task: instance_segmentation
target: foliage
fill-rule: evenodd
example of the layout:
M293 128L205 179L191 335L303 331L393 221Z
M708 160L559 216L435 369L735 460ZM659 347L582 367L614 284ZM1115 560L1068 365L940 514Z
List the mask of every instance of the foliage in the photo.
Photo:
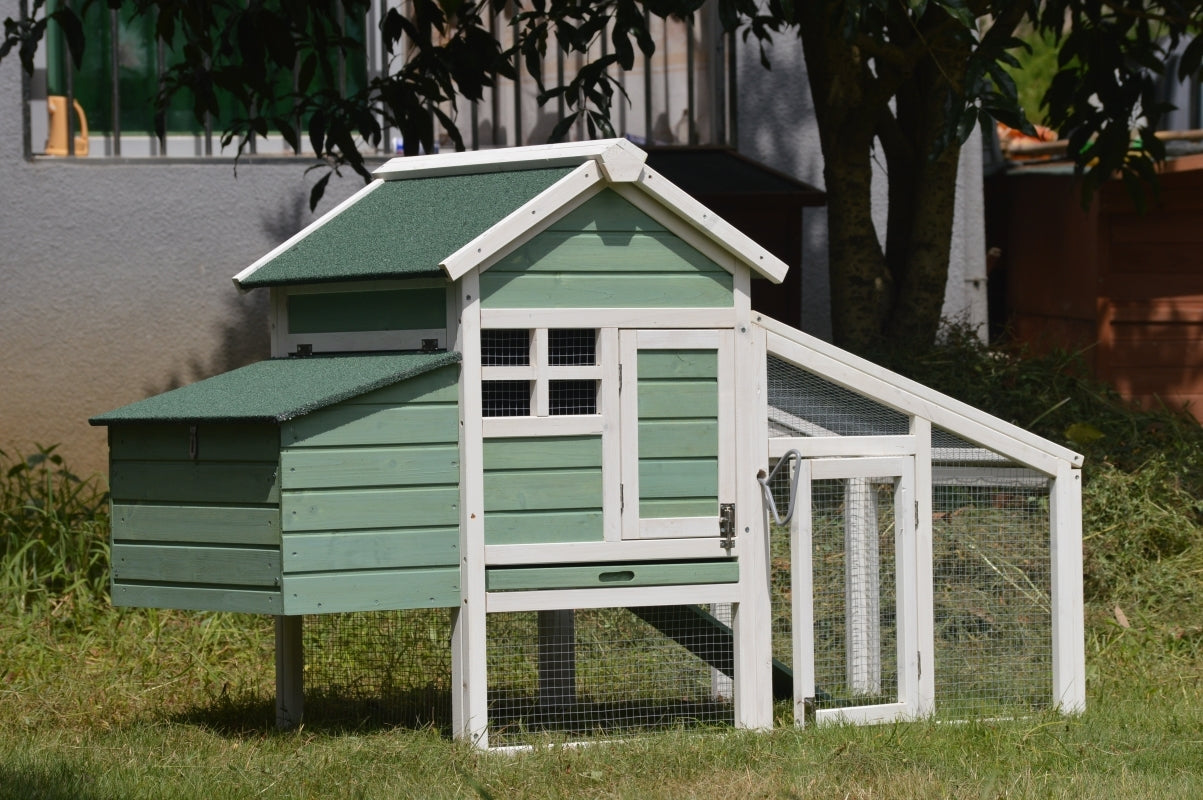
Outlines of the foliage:
M1056 44L1058 66L1043 100L1050 124L1067 136L1084 177L1084 198L1117 173L1138 193L1140 181L1155 181L1154 162L1164 157L1163 145L1152 135L1163 108L1156 100L1156 81L1172 51L1185 41L1178 77L1196 74L1203 59L1203 40L1192 37L1203 21L1203 3L1162 0L1136 5L1099 0L994 0L969 5L960 0L820 2L712 0L723 28L758 48L767 68L773 37L797 35L803 47L824 157L836 340L859 352L883 338L933 339L937 330L948 268L959 147L977 123L1030 127L1012 71L1027 44L1015 35L1021 29ZM310 202L315 206L331 176L345 166L368 179L361 143L377 148L388 128L401 131L406 154L433 151L437 123L458 150L465 147L456 120L461 104L481 100L484 90L525 70L539 85L539 102L563 101L568 112L551 133L561 138L582 118L591 136L615 134L609 119L616 102L627 102L614 75L655 50L648 20L696 15L705 0L549 0L512 4L502 0L421 0L387 10L380 24L389 70L343 96L334 77L340 58L363 47L344 31L343 18L363 14L367 0L224 0L200 4L179 0L107 0L108 6L154 15L158 37L178 59L169 66L157 103L164 108L174 95L190 96L197 118L217 113L219 92L238 98L246 113L226 122L223 145L237 140L241 154L256 137L276 131L296 148L305 134L326 173L315 183ZM87 39L78 13L68 3L51 8L36 0L28 17L6 20L0 58L15 50L27 70L51 19L60 27L77 65ZM870 205L874 158L885 158L890 216L884 231L876 230ZM552 85L542 74L543 56L552 49L582 56L583 64L563 85ZM486 18L502 11L510 15L508 46L490 31Z
M23 459L15 459L0 449L0 594L7 611L22 611L36 604L78 601L88 605L107 598L108 565L108 498L94 479L82 480L66 467L55 446L37 447L38 451Z

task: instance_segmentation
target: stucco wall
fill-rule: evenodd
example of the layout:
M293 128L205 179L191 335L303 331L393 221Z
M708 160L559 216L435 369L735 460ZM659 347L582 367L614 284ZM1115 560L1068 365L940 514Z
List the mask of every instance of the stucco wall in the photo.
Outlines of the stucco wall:
M240 164L236 179L230 159L197 164L146 160L138 161L39 159L31 163L23 159L20 66L14 55L0 64L0 273L0 447L11 454L28 452L34 442L59 445L69 464L84 475L105 469L105 431L86 425L89 416L267 354L266 292L239 295L229 278L310 220L307 185L300 162ZM358 178L332 182L319 212L362 185ZM0 16L16 15L16 3L0 3Z
M825 188L821 148L800 42L793 34L779 35L767 52L772 68L769 72L761 66L759 52L754 45L740 47L738 62L738 149L745 155L820 188ZM942 314L947 318L965 322L986 335L987 313L982 178L981 133L975 132L963 149L960 161L949 277ZM830 291L825 208L810 208L804 212L802 300L804 330L824 338L831 338ZM874 217L879 236L884 238L887 206L885 174L879 162L874 184Z

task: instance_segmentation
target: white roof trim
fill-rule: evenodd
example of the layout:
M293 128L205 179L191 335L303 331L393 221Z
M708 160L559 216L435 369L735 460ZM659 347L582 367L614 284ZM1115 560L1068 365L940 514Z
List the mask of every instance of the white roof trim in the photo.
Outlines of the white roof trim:
M457 280L473 268L488 263L497 255L546 224L561 210L573 203L587 191L605 180L615 182L605 172L605 161L596 170L590 160L446 258L440 265L451 279ZM736 260L775 283L780 284L789 268L785 263L680 189L659 173L639 161L637 177L632 180L619 180L626 188L621 194L638 190L661 206L674 218L690 226ZM623 177L630 174L636 165L626 158L611 163L614 172ZM515 148L529 151L539 148Z
M256 271L298 243L341 214L344 210L357 203L366 196L383 185L383 181L375 180L366 185L319 218L257 260L234 276L232 280L241 291L250 291L243 288L241 283Z
M372 173L378 178L390 180L447 176L572 166L577 166L589 161L597 162L608 180L615 182L635 181L647 156L646 152L624 139L614 139L448 153L423 156L401 157L392 159Z
M635 184L675 212L699 231L731 253L757 273L777 284L781 283L789 269L788 265L653 169L645 166L639 179Z
M444 259L439 265L452 280L457 280L482 263L487 262L514 243L545 225L567 206L571 206L583 194L591 190L604 180L597 165L587 160L570 173L543 191Z

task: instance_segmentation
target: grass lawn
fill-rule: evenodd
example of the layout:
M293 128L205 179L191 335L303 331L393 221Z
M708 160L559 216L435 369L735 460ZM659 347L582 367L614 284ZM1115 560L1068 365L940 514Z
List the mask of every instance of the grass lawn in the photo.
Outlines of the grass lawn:
M1190 798L1203 796L1203 632L1142 619L1135 607L1124 614L1131 626L1123 629L1112 612L1094 608L1088 634L1090 688L1087 713L1072 719L1052 714L1020 720L942 724L921 722L867 727L785 728L766 734L724 731L675 732L580 748L550 746L522 754L478 753L431 730L306 728L285 734L273 730L271 635L266 619L246 616L75 608L67 602L35 614L3 617L0 634L0 798L89 798L705 797L994 798L1005 797Z

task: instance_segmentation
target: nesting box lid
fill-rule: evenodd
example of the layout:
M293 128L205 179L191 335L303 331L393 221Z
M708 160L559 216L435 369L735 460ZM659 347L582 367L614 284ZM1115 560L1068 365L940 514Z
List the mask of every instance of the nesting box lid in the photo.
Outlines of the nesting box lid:
M453 352L430 353L371 354L272 359L263 361L122 407L89 419L91 425L113 425L135 423L215 423L248 422L280 423L460 361L460 354Z

